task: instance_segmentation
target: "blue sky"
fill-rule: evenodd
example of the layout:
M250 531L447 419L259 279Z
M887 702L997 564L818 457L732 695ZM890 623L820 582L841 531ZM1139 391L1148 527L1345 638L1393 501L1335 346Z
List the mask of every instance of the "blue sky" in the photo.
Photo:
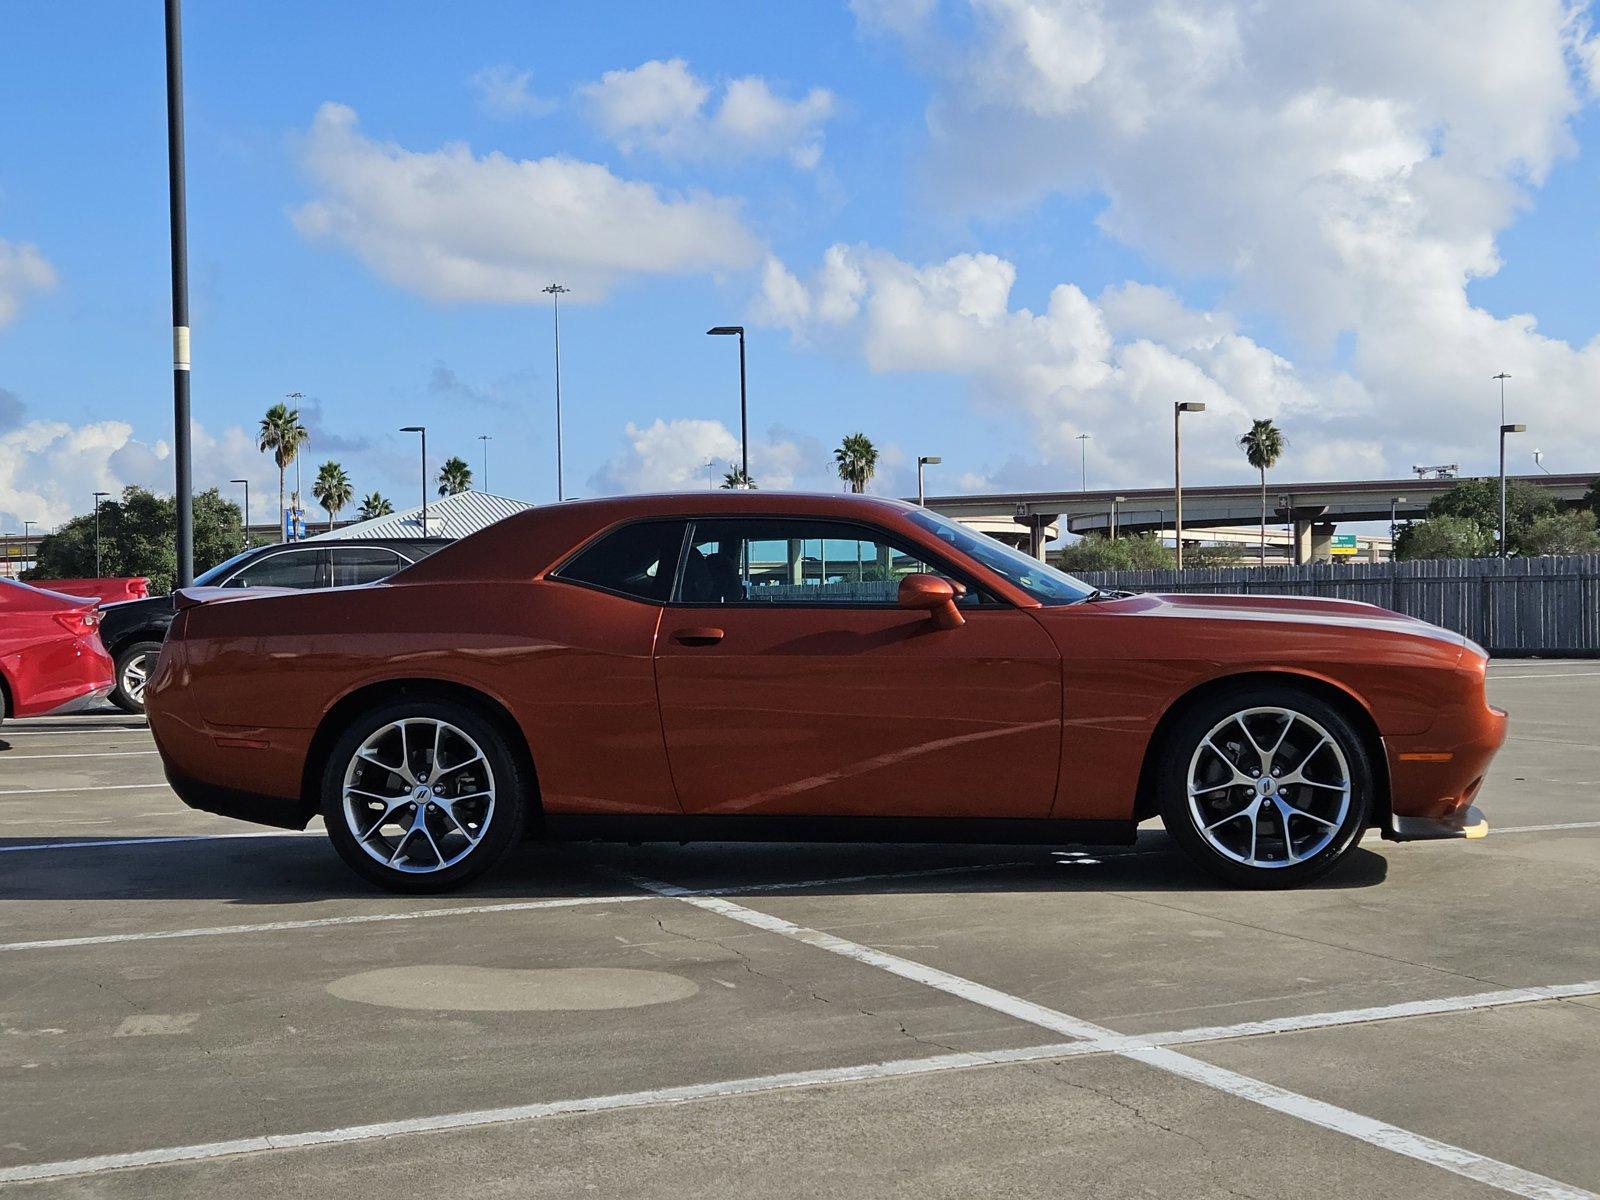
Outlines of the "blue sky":
M413 501L416 447L396 426L428 424L430 453L479 459L478 434L491 434L489 488L539 501L555 495L549 310L532 285L559 277L575 287L562 319L569 493L703 484L705 458L728 459L738 420L735 347L703 332L718 322L750 325L751 419L758 479L831 488L829 452L845 433L864 429L885 451L881 490L910 491L916 453L943 454L937 490L1078 485L1077 432L1091 433L1090 486L1161 482L1169 400L1206 397L1212 405L1187 474L1197 482L1248 477L1230 441L1254 415L1274 415L1294 447L1280 470L1299 477L1405 473L1411 461L1493 462L1493 372L1510 369L1517 411L1558 471L1600 467L1597 354L1595 121L1585 18L1539 0L1487 6L1478 28L1416 34L1451 5L1401 4L1378 16L1308 2L1277 13L1199 0L1180 34L1149 6L1012 0L864 0L852 5L190 4L185 19L197 484L248 474L265 499L276 473L247 440L264 408L299 390L314 434L305 466L339 458L359 488ZM9 14L0 64L0 330L0 524L64 520L96 488L170 477L171 382L160 8L107 1ZM1509 48L1517 63L1493 82L1473 83L1474 41ZM601 200L563 227L558 190L581 176Z

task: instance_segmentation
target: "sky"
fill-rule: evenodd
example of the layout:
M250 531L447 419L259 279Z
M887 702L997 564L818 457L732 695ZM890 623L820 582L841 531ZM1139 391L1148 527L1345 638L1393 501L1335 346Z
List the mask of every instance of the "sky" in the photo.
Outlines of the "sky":
M563 282L562 375L568 496L701 487L739 457L737 346L708 327L747 325L752 471L763 488L839 489L831 452L847 433L866 432L883 454L872 491L913 494L916 455L940 455L929 493L1062 488L1089 487L1157 486L1170 479L1171 404L1198 399L1208 410L1185 421L1185 480L1240 483L1254 477L1235 442L1255 417L1274 419L1289 438L1280 479L1405 477L1413 464L1458 463L1468 475L1496 469L1499 371L1507 371L1507 419L1530 427L1511 453L1512 470L1600 470L1600 113L1600 51L1588 5L1549 0L855 0L851 3L317 3L190 0L184 16L196 487L249 477L258 521L276 505L277 470L253 442L264 409L294 391L311 434L302 470L336 459L358 490L416 503L418 445L400 425L427 425L431 474L447 454L466 457L486 490L542 502L557 495L550 282ZM55 525L130 482L170 491L172 422L162 6L87 0L6 12L0 61L0 529Z

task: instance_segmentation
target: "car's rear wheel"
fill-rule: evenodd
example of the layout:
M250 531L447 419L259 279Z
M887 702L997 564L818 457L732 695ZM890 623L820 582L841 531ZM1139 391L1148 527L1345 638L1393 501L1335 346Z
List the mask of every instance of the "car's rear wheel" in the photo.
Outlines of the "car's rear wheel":
M1198 864L1225 880L1245 887L1297 887L1323 875L1355 848L1366 826L1373 801L1373 774L1368 753L1359 732L1339 710L1315 696L1291 687L1271 686L1231 691L1196 705L1179 719L1165 744L1160 777L1159 809L1167 830Z
M115 662L115 683L110 697L114 704L130 713L141 713L145 711L144 694L147 683L154 670L161 648L160 641L140 641L124 648L117 654Z
M331 750L322 778L321 807L330 838L348 865L370 881L397 892L430 893L456 888L493 867L519 838L524 820L525 780L499 726L471 708L450 701L418 700L385 705L355 719Z

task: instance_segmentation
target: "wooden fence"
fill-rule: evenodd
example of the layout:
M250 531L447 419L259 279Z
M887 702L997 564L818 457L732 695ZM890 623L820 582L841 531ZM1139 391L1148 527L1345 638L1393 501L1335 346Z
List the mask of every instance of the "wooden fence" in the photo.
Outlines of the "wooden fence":
M1464 559L1371 564L1319 564L1257 568L1208 568L1074 573L1096 587L1143 592L1240 593L1338 597L1368 602L1461 632L1499 655L1600 655L1600 554L1506 559Z

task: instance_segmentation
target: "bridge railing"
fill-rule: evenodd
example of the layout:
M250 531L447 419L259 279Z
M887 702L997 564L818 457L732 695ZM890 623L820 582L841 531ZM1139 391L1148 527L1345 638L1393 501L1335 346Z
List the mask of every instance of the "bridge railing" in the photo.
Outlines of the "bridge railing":
M1287 566L1079 572L1075 575L1100 588L1141 592L1233 593L1336 597L1368 602L1458 631L1496 653L1510 655L1600 655L1600 554L1524 558L1407 561L1390 564L1318 564Z

